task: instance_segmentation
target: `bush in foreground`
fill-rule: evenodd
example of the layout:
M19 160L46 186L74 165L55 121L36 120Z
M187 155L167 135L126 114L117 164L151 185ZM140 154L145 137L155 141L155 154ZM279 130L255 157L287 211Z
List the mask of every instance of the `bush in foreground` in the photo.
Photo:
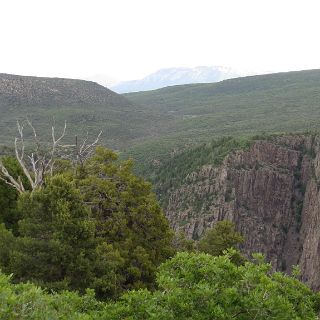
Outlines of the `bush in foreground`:
M109 311L104 319L164 319L168 320L191 319L208 319L227 320L236 319L247 320L251 319L262 320L268 319L297 320L317 319L316 314L316 306L319 299L309 288L294 278L278 272L271 274L271 265L263 262L259 255L256 263L248 262L238 267L231 259L234 252L230 252L223 256L215 257L205 254L180 253L160 267L158 278L159 290L152 294L146 291L132 292L124 296L122 301L109 306Z
M81 297L74 293L64 292L60 294L48 295L31 284L19 285L10 284L7 277L0 275L0 319L92 319L133 320L160 319L167 320L192 319L203 320L207 319L226 320L236 319L247 320L251 319L262 320L268 319L287 320L316 320L319 303L319 295L314 293L306 286L293 277L288 276L281 273L272 273L270 265L263 262L260 256L256 256L256 262L247 262L239 267L231 261L232 251L222 256L214 257L207 254L180 253L160 266L157 280L160 288L152 293L147 290L132 291L122 297L121 301L106 304L96 301L90 292Z
M72 292L63 292L59 294L48 294L38 287L30 283L22 284L10 284L10 277L0 273L0 318L11 320L17 319L22 320L26 319L27 320L68 319L72 320L79 319L94 319L90 315L91 312L97 313L104 306L94 298L94 291L88 291L85 295L81 296Z

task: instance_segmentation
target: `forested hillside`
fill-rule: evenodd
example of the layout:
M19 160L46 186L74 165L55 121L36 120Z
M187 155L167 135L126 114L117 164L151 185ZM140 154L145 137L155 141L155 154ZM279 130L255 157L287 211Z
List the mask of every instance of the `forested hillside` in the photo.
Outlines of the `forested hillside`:
M11 1L1 1L0 100L0 320L320 320L320 46L318 42L320 2L281 1L227 1L76 1Z
M152 91L124 94L130 101L143 107L146 113L152 110L159 111L172 120L164 135L156 137L152 142L135 146L127 153L138 160L138 164L142 163L141 172L149 171L145 165L164 160L168 158L169 154L199 142L209 141L220 136L249 136L265 132L269 133L276 132L294 132L320 129L320 70L305 71L271 74L232 79L212 84L200 84L175 86ZM166 121L161 124L167 127Z
M15 122L27 116L34 121L42 134L48 135L48 128L54 118L57 127L62 126L66 119L68 126L68 137L84 134L88 131L93 134L103 130L102 142L109 147L126 152L124 156L132 156L141 166L165 158L171 153L200 142L208 141L219 136L250 135L264 132L292 132L319 129L320 110L319 106L320 90L320 70L312 70L239 78L218 83L175 86L147 92L142 92L121 96L95 83L87 81L53 78L26 77L0 74L0 126L1 144L12 144L16 129Z
M32 77L0 74L0 146L7 145L12 146L16 131L16 121L28 118L34 122L42 138L49 140L51 131L47 129L54 123L57 129L63 127L65 120L67 123L69 140L74 140L75 135L85 136L87 131L92 135L96 135L101 130L103 131L101 139L104 144L115 149L122 149L127 146L132 145L132 141L138 141L153 136L159 131L164 130L158 124L159 118L163 118L162 122L167 120L156 112L146 112L140 108L135 106L125 98L104 87L93 82L80 80L55 78Z
M295 267L292 276L274 271L271 264L265 262L261 253L245 257L236 247L245 240L231 221L220 221L199 241L188 240L181 234L173 234L151 190L151 185L132 174L131 161L119 162L115 153L99 146L93 155L84 162L74 162L56 157L52 170L47 172L42 184L37 186L30 182L39 172L36 167L27 169L20 158L4 157L0 159L1 178L0 183L0 293L0 319L32 319L36 320L57 319L135 319L140 320L151 319L232 319L241 314L241 319L298 319L316 320L320 303L319 294L315 293L299 280L300 271ZM225 153L239 146L232 142L228 148L222 148L215 158L218 164Z

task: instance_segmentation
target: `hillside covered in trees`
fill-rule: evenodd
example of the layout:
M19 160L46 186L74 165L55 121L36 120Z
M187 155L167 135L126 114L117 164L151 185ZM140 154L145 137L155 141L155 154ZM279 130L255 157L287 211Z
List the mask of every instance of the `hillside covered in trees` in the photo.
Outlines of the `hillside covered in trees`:
M0 260L2 297L0 315L9 319L189 319L317 319L320 302L317 291L320 281L317 272L320 262L317 252L319 241L316 219L319 207L320 145L317 129L317 112L311 118L310 111L316 109L318 71L309 71L309 77L303 72L236 79L216 84L193 85L163 89L163 104L151 103L158 91L122 97L93 83L74 80L2 76L2 93L0 106L3 110L2 129L13 128L13 118L27 110L39 117L18 122L18 132L24 122L27 128L16 140L16 154L13 158L12 146L4 140L0 165ZM117 118L110 117L110 123L118 123L122 133L113 132L120 156L101 146L83 156L82 151L97 146L89 143L96 130L113 111ZM56 121L66 117L70 130L64 146L51 130L53 149L49 148L48 122L43 122L49 114L57 116ZM311 119L310 127L314 132L286 134L257 134L265 128L271 132L280 130L282 118L278 117L273 95L278 102L279 113L287 109L287 130L302 131L304 119ZM75 145L68 144L81 121L91 129L84 112L94 113L91 131L87 138L78 137ZM300 96L309 94L304 107L292 105L297 89ZM235 131L221 128L236 111L240 112L233 120ZM242 130L241 125L250 128L250 117L256 117L250 130ZM136 168L129 159L129 155L136 159ZM266 262L257 254L257 250L265 255ZM208 123L220 115L219 122ZM100 142L106 144L104 132ZM219 96L224 107L216 102ZM259 123L259 118L271 120ZM204 103L198 108L195 101ZM37 136L33 123L40 132Z
M63 127L64 122L68 122L68 137L72 140L76 134L85 136L87 131L93 136L102 129L103 133L101 139L105 144L114 149L122 149L132 144L132 141L137 141L153 136L156 128L160 128L157 123L161 115L156 112L145 113L140 107L135 106L124 97L94 82L73 79L53 78L34 77L5 74L0 74L0 147L7 145L11 146L16 132L16 121L28 118L37 124L37 128L40 134L49 140L50 136L47 129L49 125L53 124L57 127ZM162 121L166 121L164 116Z
M171 119L168 127L167 120L160 122L166 129L165 134L156 136L152 141L137 144L128 150L125 155L133 157L142 166L140 172L145 171L143 166L168 159L169 155L182 149L186 149L199 143L208 142L219 137L228 136L250 136L265 133L304 132L310 130L319 130L320 110L319 106L320 94L320 70L314 70L304 71L280 73L245 77L227 80L217 83L183 85L169 87L151 91L126 94L124 96L133 103L142 107L144 112L157 111Z
M319 129L318 121L320 117L318 105L320 93L319 88L320 70L301 71L246 77L227 80L217 83L174 86L152 91L119 95L95 83L89 81L55 78L28 77L4 74L0 74L0 133L1 137L0 146L11 144L15 135L16 121L28 117L36 123L42 135L47 136L47 127L54 119L57 127L62 126L65 120L68 124L68 135L70 139L81 132L85 135L87 131L94 135L102 129L101 141L108 147L124 152L124 157L133 157L140 165L168 157L171 152L219 137L231 135L244 135L248 136L265 132L293 132Z

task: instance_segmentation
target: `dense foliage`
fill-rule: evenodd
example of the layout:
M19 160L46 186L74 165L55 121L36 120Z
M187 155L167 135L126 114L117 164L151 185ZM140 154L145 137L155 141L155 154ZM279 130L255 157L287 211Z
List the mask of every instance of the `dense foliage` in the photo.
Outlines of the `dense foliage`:
M240 243L244 242L244 237L240 233L235 230L235 226L231 221L224 220L216 223L213 228L207 230L203 237L197 242L197 251L207 253L213 256L218 256L222 255L225 250L232 248L236 249ZM232 251L234 252L231 258L233 262L239 265L244 263L246 259L239 251Z
M88 290L85 295L81 296L74 292L68 292L66 291L59 294L55 293L49 294L42 289L30 283L11 284L10 279L12 278L0 273L0 318L7 320L54 320L58 319L83 320L96 319L88 314L91 313L97 314L99 309L102 309L102 304L95 299L93 291Z
M84 292L86 288L93 288L99 298L111 298L119 296L124 290L146 287L152 289L154 285L155 274L157 266L173 254L172 242L172 233L159 205L151 191L151 185L131 174L131 162L116 162L116 155L110 151L103 148L98 148L95 155L82 167L76 170L64 168L63 173L57 172L52 178L48 178L44 187L22 195L18 201L21 218L18 224L18 236L14 237L9 231L2 230L3 243L8 243L8 246L0 246L0 256L6 257L0 263L5 272L14 274L14 282L29 280L53 290L71 289Z
M13 188L9 186L4 181L0 179L0 223L4 223L8 229L12 230L15 235L18 231L18 222L20 218L20 214L17 207L18 197L18 192ZM27 180L24 177L23 172L17 161L13 157L7 156L1 158L1 160L8 170L11 175L16 178L20 176L23 181L24 185L28 186Z
M119 162L113 152L103 148L97 148L96 153L83 166L73 167L67 162L60 161L53 176L48 177L43 187L19 196L6 184L0 184L0 198L2 205L0 231L0 267L9 277L0 272L0 319L103 319L107 320L188 319L246 320L259 319L316 319L320 308L320 295L314 293L295 277L272 271L271 265L264 262L262 256L256 254L253 260L246 259L234 248L244 240L230 221L220 221L198 241L188 240L183 234L173 235L151 189L151 185L133 175L131 161ZM231 139L225 139L218 151L211 154L210 161L222 161L225 151L240 146ZM13 158L4 158L11 174L23 176L21 170ZM202 159L191 162L191 168L200 164ZM180 251L173 259L174 251ZM109 301L120 297L117 301ZM245 139L244 147L248 145Z
M176 233L173 240L173 246L177 252L192 252L207 253L213 256L217 256L222 255L224 251L230 249L234 249L233 262L239 263L244 263L245 259L241 254L238 249L239 245L245 240L241 234L235 230L235 226L233 222L227 220L223 220L215 223L213 227L207 230L203 236L197 241L187 238L185 233L182 231Z
M181 253L161 266L158 278L160 290L152 294L146 291L132 292L125 296L123 300L110 307L109 319L186 319L243 319L258 319L262 320L269 319L316 319L316 312L318 297L309 289L297 280L279 273L270 273L271 266L262 262L261 257L257 256L261 260L256 263L248 262L239 267L232 262L229 255L214 257L204 254L193 254Z
M198 241L198 247L199 251L210 254L216 256L222 255L223 251L230 248L233 248L244 241L244 237L240 233L236 231L233 223L229 221L225 220L226 221L221 221L217 222L213 228L206 231L203 237Z
M293 277L287 276L281 273L272 273L270 265L263 262L261 256L256 256L256 262L247 262L242 266L238 266L229 259L232 252L216 258L206 254L180 253L170 260L161 265L157 278L159 289L152 293L147 290L133 291L123 296L120 301L105 304L96 301L90 291L81 298L76 293L65 292L61 294L48 295L41 290L30 284L10 285L8 277L0 275L1 296L0 305L0 319L87 319L122 320L126 319L139 320L170 320L201 319L230 320L234 319L247 320L273 320L316 320L319 307L319 294L315 294L303 284Z

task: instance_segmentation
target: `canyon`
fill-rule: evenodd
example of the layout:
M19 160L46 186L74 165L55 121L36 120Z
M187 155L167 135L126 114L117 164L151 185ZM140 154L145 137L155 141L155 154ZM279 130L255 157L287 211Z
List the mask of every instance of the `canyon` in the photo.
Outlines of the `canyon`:
M320 236L320 137L316 135L301 135L276 136L265 140L255 140L247 150L238 150L226 156L222 163L218 166L207 164L188 174L183 180L182 184L171 193L165 207L166 214L173 228L185 232L188 238L198 239L219 220L229 220L234 222L238 231L244 235L245 241L240 249L248 256L254 252L261 252L265 254L266 258L272 265L273 269L290 273L293 265L300 266L302 280L306 282L314 289L320 290Z

